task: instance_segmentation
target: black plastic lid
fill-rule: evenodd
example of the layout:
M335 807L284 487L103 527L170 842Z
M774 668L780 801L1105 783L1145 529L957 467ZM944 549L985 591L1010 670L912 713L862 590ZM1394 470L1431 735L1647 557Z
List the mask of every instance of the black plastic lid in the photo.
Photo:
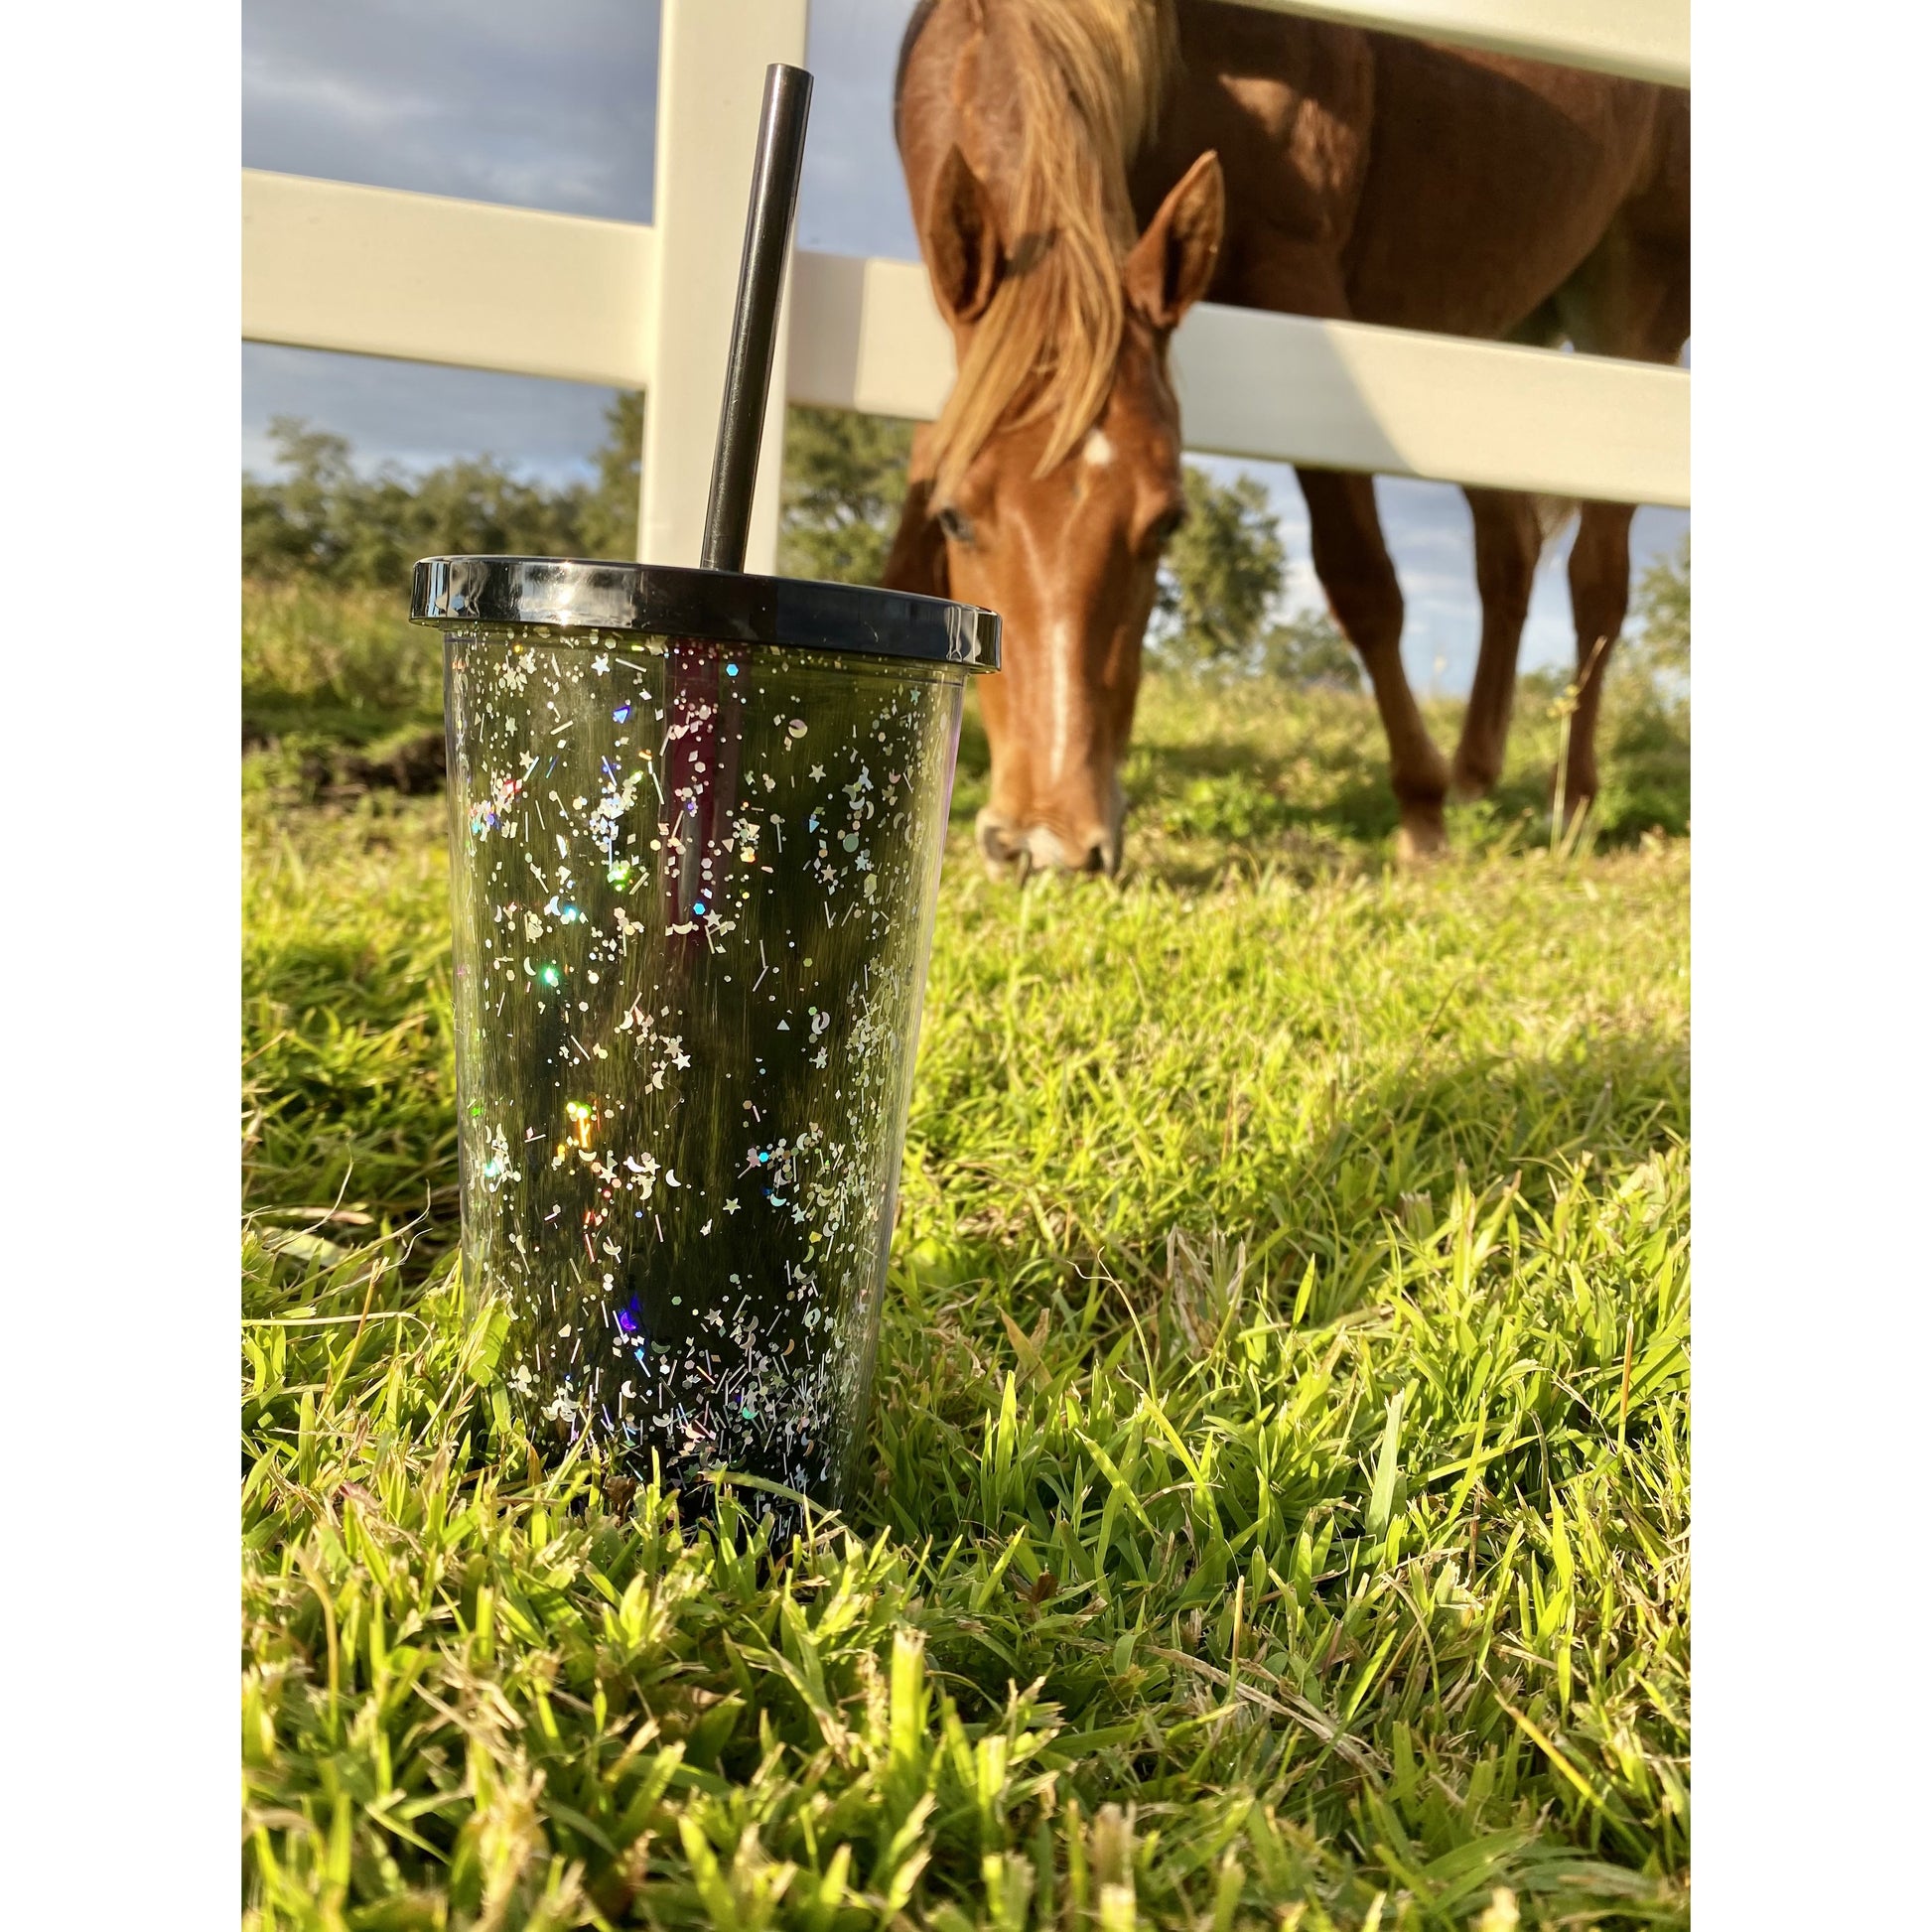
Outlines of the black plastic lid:
M478 625L552 626L562 630L629 631L667 637L825 650L957 666L978 673L1000 668L1001 619L987 610L938 599L851 585L628 563L501 556L428 558L414 565L411 620L447 629Z

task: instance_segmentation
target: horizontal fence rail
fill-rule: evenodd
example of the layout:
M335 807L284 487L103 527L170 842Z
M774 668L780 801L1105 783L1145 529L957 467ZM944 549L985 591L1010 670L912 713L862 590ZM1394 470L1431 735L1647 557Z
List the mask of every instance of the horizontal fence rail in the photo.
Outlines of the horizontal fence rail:
M1199 452L1623 501L1688 505L1690 377L1684 370L1202 304L1177 332L1173 358L1187 446ZM650 390L653 345L654 229L245 170L242 334L248 339ZM790 400L925 420L935 415L953 378L952 346L920 264L799 252L789 295L787 393Z
M655 305L654 230L644 226L244 169L242 179L242 336L250 340L633 388L647 387Z
M1690 0L1234 0L1238 5L1311 17L1681 87L1690 85Z

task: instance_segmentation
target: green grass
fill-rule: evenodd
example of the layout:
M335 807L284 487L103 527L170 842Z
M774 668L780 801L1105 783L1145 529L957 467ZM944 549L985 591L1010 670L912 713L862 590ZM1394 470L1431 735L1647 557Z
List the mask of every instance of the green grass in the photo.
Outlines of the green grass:
M969 736L938 923L888 1307L870 1494L788 1551L761 1552L727 1496L718 1525L677 1525L662 1498L532 1464L493 1399L502 1316L456 1278L445 860L440 798L324 798L272 751L251 758L246 812L244 1367L244 1881L252 1927L1339 1927L1682 1924L1688 1917L1688 845L1671 837L1553 857L1538 806L1556 727L1528 717L1501 805L1454 816L1458 858L1418 879L1387 872L1384 759L1371 708L1348 697L1223 698L1155 690L1131 764L1134 875L1121 889L995 886L964 843L984 759ZM1605 755L1624 840L1687 809L1666 749Z

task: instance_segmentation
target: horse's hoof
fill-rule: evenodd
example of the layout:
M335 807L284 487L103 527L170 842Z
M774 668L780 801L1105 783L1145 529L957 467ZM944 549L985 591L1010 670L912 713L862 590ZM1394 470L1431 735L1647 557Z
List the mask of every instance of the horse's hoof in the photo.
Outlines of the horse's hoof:
M1432 813L1406 813L1396 835L1396 855L1398 864L1407 867L1425 865L1443 856L1448 850L1447 834L1439 807Z

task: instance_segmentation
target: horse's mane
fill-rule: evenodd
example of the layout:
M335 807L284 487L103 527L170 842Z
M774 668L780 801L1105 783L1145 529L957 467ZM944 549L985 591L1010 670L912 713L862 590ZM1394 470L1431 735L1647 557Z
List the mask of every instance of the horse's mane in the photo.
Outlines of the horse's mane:
M941 496L951 489L997 426L1047 418L1050 428L1038 475L1062 462L1101 411L1113 376L1125 321L1121 265L1138 236L1126 179L1129 166L1150 136L1177 48L1173 0L984 0L989 13L997 7L1005 65L998 79L1017 90L1021 147L1006 180L1011 192L1002 213L1008 268L969 343L954 385L933 428L929 457Z

